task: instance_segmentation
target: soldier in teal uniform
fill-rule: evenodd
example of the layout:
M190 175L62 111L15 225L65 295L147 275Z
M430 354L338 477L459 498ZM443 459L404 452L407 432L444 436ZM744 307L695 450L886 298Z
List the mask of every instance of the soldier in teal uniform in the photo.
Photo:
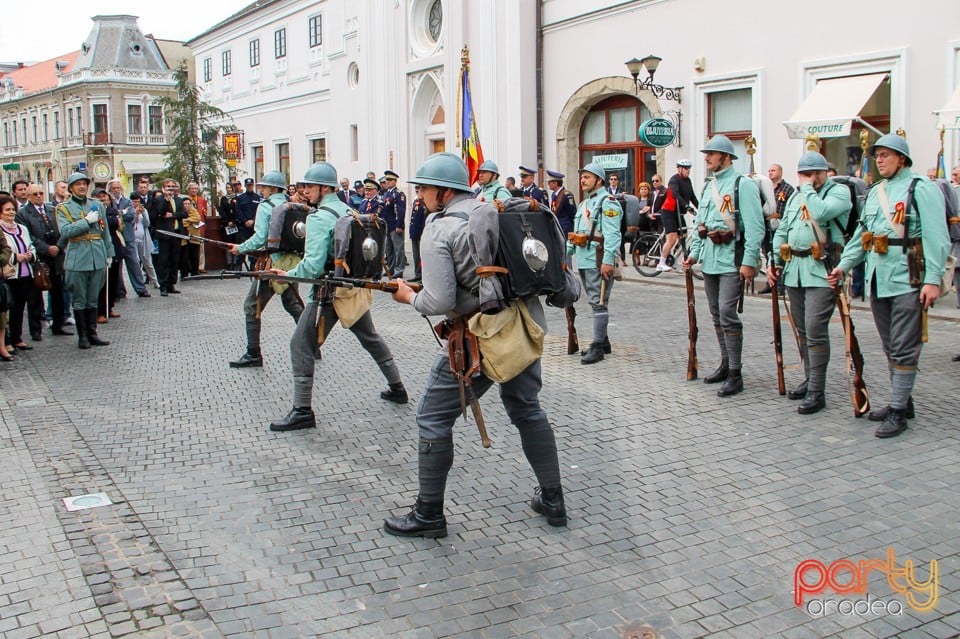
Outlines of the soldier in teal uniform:
M842 231L846 226L851 207L848 189L827 179L828 162L820 153L809 151L801 157L798 164L798 188L787 198L782 218L772 240L772 257L778 269L768 269L767 279L771 288L781 279L790 300L790 311L799 336L801 354L805 375L804 381L788 394L790 399L802 399L797 409L800 414L813 414L824 408L826 372L830 357L829 325L835 306L836 294L827 281L828 269L836 265L835 248L841 248L843 241Z
M510 191L499 183L499 169L496 163L487 160L480 164L477 174L477 182L480 186L475 198L482 202L491 202L495 200L505 200L512 197Z
M741 363L743 328L737 310L741 281L754 279L761 244L765 230L759 191L754 181L738 173L732 166L732 161L737 158L732 142L725 136L718 134L709 140L701 152L705 154L706 168L713 173L713 179L707 182L701 195L696 221L697 232L694 236L683 268L688 269L696 262L702 263L705 290L721 354L721 363L716 371L703 380L707 384L724 382L717 395L721 397L735 395L743 390Z
M260 340L261 322L258 311L261 313L275 293L279 292L284 309L297 323L303 310L303 303L298 293L297 285L277 282L269 283L253 280L243 306L246 334L246 352L238 359L229 363L231 368L262 367L263 363ZM258 184L262 199L257 209L253 236L229 249L232 255L245 254L266 248L271 217L275 207L289 201L285 186L286 176L277 170L265 173ZM301 259L297 254L288 252L275 252L270 255L272 266L281 269L292 269Z
M67 182L70 198L57 206L56 211L62 242L66 242L64 269L65 285L71 295L80 349L109 345L108 341L99 339L97 332L97 307L99 292L104 287L108 262L114 257L114 250L102 204L86 197L91 179L79 172L71 175Z
M567 255L576 257L576 264L593 313L593 340L589 348L582 356L581 364L591 364L599 361L612 351L607 332L609 317L608 305L614 282L613 275L615 260L621 244L621 205L603 188L606 177L604 169L597 163L589 163L580 170L580 185L585 195L577 210L574 220L573 232L568 236Z
M913 163L906 140L899 135L886 134L867 150L875 159L882 180L869 190L856 231L845 247L839 264L827 279L834 285L861 262L866 262L865 281L869 287L871 307L884 352L887 357L892 389L890 404L884 409L870 412L870 420L883 421L874 434L879 438L895 437L907 429L907 419L914 416L912 396L922 344L922 314L936 301L949 250L949 239L945 217L945 203L939 188L928 179L909 170ZM925 265L922 276L912 283L908 254L910 246L921 247Z
M307 216L305 252L303 260L288 272L275 268L276 273L305 278L316 278L334 270L334 231L337 220L353 212L337 195L338 181L335 166L325 162L318 162L308 169L302 181L305 194L316 211ZM317 329L318 313L322 314L324 341L338 320L332 301L333 291L314 286L311 298L300 317L290 345L294 384L293 407L287 416L271 423L270 429L274 431L288 431L316 427L315 415L312 409L312 391L318 340ZM349 329L373 358L388 381L389 389L381 392L381 398L397 403L407 403L408 397L390 349L377 332L369 308ZM328 296L321 300L318 295Z

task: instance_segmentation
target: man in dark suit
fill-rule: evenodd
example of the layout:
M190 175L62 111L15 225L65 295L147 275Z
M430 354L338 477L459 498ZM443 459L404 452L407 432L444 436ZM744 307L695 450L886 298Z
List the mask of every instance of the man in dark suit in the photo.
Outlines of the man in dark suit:
M166 179L163 184L163 196L153 197L149 211L151 228L186 235L182 221L188 216L181 199L175 196L177 185L173 179ZM175 288L178 271L181 240L157 233L155 237L159 244L159 251L156 262L159 283L162 297L172 293L177 295L181 292Z
M50 294L52 334L57 335L74 335L64 327L63 258L61 249L58 245L60 234L54 207L50 204L44 202L43 188L37 184L30 184L26 193L27 203L20 207L15 219L27 228L36 248L38 260L48 267L52 286ZM39 342L42 338L42 325L43 305L42 292L34 287L28 301L28 322L32 339Z
M655 175L651 178L652 188L650 196L652 203L652 210L654 215L659 218L662 207L666 199L667 190L660 175Z

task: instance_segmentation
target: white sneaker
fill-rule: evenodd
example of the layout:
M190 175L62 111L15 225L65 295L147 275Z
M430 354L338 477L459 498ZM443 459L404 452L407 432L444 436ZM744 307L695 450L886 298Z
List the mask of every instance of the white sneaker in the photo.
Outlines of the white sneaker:
M672 267L669 266L665 263L659 263L656 268L657 271L664 272L668 272L672 270Z
M64 319L64 324L67 325L75 325L75 321L73 317L68 317Z

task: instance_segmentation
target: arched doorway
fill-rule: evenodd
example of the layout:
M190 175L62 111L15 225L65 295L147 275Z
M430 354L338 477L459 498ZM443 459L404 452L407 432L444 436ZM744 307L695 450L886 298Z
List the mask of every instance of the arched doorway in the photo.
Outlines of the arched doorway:
M438 80L433 73L428 72L414 79L411 115L410 144L411 153L410 166L417 167L432 153L445 150L446 128L446 118L443 98Z
M637 129L643 118L662 116L663 112L659 103L650 91L642 90L637 95L634 80L622 77L605 77L586 83L571 95L564 107L558 120L556 132L558 164L562 172L575 175L584 159L607 155L626 154L626 165L617 169L629 189L634 190L640 181L647 180L655 173L664 171L665 150L643 147L637 138ZM603 159L609 171L614 163L621 162L622 158Z

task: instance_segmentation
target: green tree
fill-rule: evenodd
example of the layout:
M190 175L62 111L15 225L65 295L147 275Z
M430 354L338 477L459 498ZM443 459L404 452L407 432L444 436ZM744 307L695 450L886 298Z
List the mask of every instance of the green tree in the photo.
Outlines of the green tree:
M159 179L172 178L184 186L191 181L207 187L211 194L216 194L217 180L225 160L223 149L219 142L221 133L235 130L228 114L202 100L200 89L189 79L185 61L181 60L174 73L177 84L177 96L163 96L156 101L163 107L169 139L169 146L164 154L166 169L155 177Z

